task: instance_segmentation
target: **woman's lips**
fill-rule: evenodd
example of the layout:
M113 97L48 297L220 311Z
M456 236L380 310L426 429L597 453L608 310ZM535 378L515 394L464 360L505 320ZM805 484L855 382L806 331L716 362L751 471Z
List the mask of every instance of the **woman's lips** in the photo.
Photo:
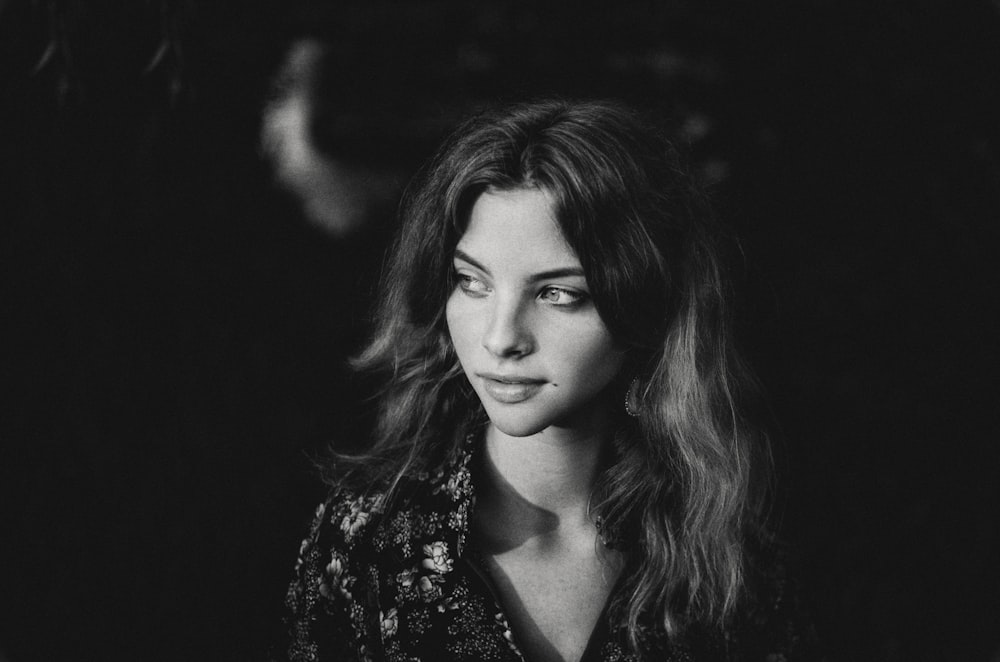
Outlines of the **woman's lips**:
M493 399L505 404L514 404L527 400L536 394L545 382L541 380L517 376L504 376L486 373L482 373L478 375L482 381L484 389Z

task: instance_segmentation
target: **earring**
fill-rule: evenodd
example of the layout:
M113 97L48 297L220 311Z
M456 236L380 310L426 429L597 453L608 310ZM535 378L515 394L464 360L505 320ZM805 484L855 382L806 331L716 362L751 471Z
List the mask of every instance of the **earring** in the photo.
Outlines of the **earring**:
M618 528L607 524L602 516L598 515L595 521L595 527L597 531L599 539L604 546L610 549L614 549L619 547L621 541L621 537Z
M641 414L638 406L639 396L639 382L637 377L632 379L626 392L624 403L626 413L631 417L635 418Z

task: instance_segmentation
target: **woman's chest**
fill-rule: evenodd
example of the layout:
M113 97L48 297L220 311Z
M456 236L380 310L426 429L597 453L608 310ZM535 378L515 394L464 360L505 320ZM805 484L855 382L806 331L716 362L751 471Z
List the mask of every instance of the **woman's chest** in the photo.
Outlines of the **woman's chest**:
M592 639L618 577L618 565L614 559L602 560L594 554L556 554L542 555L516 551L486 556L484 561L498 598L513 626L517 643L532 662L575 662L581 659Z

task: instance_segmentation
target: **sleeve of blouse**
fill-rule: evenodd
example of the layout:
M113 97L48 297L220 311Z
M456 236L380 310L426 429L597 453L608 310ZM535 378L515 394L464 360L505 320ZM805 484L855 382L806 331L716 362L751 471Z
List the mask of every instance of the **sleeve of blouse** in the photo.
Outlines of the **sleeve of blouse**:
M295 576L290 585L286 596L288 640L287 657L280 658L292 662L351 662L359 659L356 640L350 618L351 596L342 583L347 562L347 557L339 531L331 522L333 498L318 507L307 537L302 541L295 569Z

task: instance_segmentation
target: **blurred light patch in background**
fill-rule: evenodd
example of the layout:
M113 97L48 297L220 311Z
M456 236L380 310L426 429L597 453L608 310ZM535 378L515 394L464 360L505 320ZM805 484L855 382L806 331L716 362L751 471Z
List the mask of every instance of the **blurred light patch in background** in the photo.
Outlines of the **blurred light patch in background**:
M274 86L275 97L265 108L262 116L261 143L265 155L271 164L276 182L300 200L304 214L308 220L336 237L343 237L359 231L372 216L374 209L381 207L398 195L401 175L361 165L346 163L322 151L316 143L313 132L318 78L324 57L328 55L327 47L318 39L306 38L293 42Z

